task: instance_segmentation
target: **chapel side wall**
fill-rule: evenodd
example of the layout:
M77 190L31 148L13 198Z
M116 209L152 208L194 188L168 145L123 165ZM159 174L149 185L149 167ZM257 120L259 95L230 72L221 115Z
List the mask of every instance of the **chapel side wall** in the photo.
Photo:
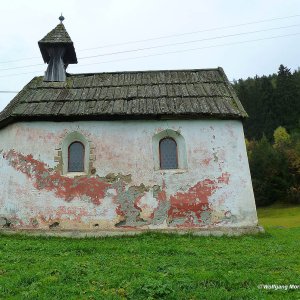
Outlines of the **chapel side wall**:
M229 227L254 226L258 223L241 121L219 120L169 120L167 121L97 121L65 122L58 123L48 122L15 123L0 130L1 149L0 168L0 217L4 217L16 228L38 228L47 229L53 225L65 229L89 229L168 228ZM71 178L60 174L63 168L61 159L62 142L71 132L78 132L85 137L91 147L90 160L96 174L86 177ZM183 137L185 142L187 168L176 170L155 170L154 159L156 154L153 145L153 136L170 129Z

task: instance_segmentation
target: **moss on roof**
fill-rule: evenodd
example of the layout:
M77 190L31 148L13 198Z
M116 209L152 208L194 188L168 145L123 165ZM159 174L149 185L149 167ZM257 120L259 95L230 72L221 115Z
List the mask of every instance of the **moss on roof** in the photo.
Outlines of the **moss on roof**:
M70 37L63 24L61 23L60 23L42 39L38 42L38 44L44 60L44 62L49 63L50 59L48 48L54 47L61 46L65 48L65 52L63 58L64 62L67 66L69 64L73 64L77 63L77 59L75 49L72 41Z
M60 23L51 31L43 38L38 42L41 43L73 43L68 33L65 28L65 26L61 23Z
M42 77L35 77L11 102L0 114L0 127L17 120L79 120L130 119L134 118L145 119L168 118L198 118L237 119L248 117L229 82L222 68L214 69L178 70L131 72L97 73L68 75L66 82L45 82Z

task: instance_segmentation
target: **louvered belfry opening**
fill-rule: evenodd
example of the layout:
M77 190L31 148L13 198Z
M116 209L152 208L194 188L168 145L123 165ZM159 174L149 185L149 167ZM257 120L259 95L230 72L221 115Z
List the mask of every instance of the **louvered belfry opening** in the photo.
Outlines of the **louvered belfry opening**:
M75 49L73 43L62 22L64 18L60 16L61 23L59 24L41 40L38 42L40 49L44 62L48 64L47 69L45 73L44 81L57 81L61 82L66 80L66 69L69 64L77 64L77 59Z
M63 61L63 57L65 52L65 48L61 46L56 46L47 49L50 57L50 59L45 75L45 81L65 81L66 77L66 73L65 71L66 69Z

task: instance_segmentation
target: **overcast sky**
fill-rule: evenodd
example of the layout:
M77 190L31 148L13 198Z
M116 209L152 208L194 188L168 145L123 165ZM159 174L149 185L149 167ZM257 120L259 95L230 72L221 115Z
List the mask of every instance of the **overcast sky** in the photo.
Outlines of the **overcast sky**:
M62 11L65 18L64 24L74 43L78 59L78 65L69 65L68 72L77 73L136 70L214 68L222 66L230 80L277 72L278 66L283 64L294 70L300 66L300 0L294 0L181 0L27 0L1 1L0 34L0 91L18 91L35 76L43 75L46 68L42 61L37 42L59 23L58 18ZM0 109L1 111L16 94L0 93Z

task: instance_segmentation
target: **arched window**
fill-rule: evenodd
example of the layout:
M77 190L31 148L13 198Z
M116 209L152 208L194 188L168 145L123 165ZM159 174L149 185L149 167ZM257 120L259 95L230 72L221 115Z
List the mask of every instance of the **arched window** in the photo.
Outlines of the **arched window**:
M177 145L176 141L172 138L168 137L161 139L159 143L160 161L160 169L178 169L178 160L177 149Z
M68 172L84 172L84 162L85 150L84 146L81 142L75 141L69 145L68 152Z

